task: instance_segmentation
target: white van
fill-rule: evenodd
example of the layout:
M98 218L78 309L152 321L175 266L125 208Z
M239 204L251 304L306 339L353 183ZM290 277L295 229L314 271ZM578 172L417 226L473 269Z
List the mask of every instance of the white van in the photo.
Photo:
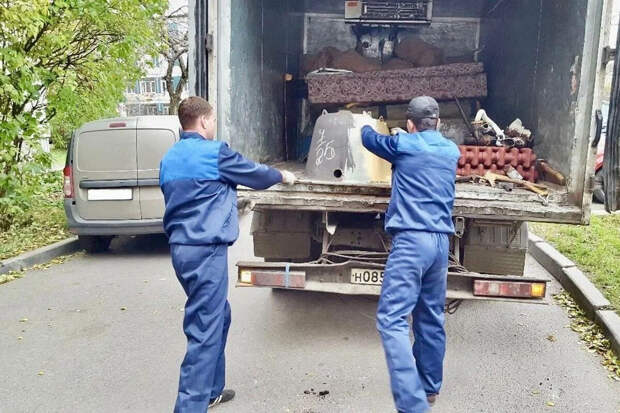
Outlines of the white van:
M172 145L180 139L180 125L177 116L145 116L98 120L84 125L74 133L69 147L64 174L65 209L70 231L78 235L83 248L90 252L99 252L107 249L114 236L163 233L164 200L159 185L159 164L163 156Z

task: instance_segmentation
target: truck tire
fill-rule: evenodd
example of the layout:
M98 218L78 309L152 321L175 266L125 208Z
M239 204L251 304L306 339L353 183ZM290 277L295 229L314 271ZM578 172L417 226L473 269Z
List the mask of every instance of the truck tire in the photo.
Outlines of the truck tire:
M85 250L89 253L93 254L105 252L109 247L113 237L109 236L79 236L78 239L79 239L80 247Z
M601 168L595 175L594 183L593 196L594 200L599 203L605 203L605 197L604 184L603 171Z

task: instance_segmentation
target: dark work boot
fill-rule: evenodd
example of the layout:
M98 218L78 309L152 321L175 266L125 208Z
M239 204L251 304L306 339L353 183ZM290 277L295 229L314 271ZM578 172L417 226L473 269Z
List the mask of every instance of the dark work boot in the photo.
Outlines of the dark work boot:
M427 395L427 400L429 404L430 407L433 407L436 402L438 394L432 394L431 395Z
M225 389L219 396L214 399L210 400L209 408L213 407L220 404L233 400L235 396L235 390Z

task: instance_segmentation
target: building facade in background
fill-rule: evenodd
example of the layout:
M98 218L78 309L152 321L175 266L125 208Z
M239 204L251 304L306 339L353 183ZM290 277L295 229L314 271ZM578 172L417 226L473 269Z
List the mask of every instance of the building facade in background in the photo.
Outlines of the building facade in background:
M152 67L147 68L145 77L137 81L130 87L128 87L125 93L125 102L120 105L119 111L121 116L163 115L168 115L170 99L166 89L166 82L164 78L167 70L167 64L166 60L159 56L152 60ZM176 86L180 80L181 71L177 64L173 70L173 84ZM187 86L183 91L183 98L188 96Z
M168 62L164 55L160 55L150 61L145 62L145 77L137 81L125 90L125 101L119 107L120 116L169 115L170 97L167 90L165 77L168 69ZM177 39L187 32L187 0L170 0L167 16L172 15L181 15L181 18L167 18L168 32L171 38ZM175 90L181 79L182 71L177 60L174 65L172 73L172 82ZM189 95L187 83L181 92L181 99L185 98ZM187 59L186 53L183 59Z

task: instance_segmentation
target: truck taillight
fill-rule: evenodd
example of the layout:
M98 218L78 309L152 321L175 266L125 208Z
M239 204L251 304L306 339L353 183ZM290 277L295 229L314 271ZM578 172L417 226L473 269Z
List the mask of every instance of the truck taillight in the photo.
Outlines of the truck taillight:
M484 280L474 280L473 296L505 297L522 298L544 298L546 293L546 283L506 281Z
M65 198L73 198L73 179L72 168L69 164L63 169L64 181L63 190Z

